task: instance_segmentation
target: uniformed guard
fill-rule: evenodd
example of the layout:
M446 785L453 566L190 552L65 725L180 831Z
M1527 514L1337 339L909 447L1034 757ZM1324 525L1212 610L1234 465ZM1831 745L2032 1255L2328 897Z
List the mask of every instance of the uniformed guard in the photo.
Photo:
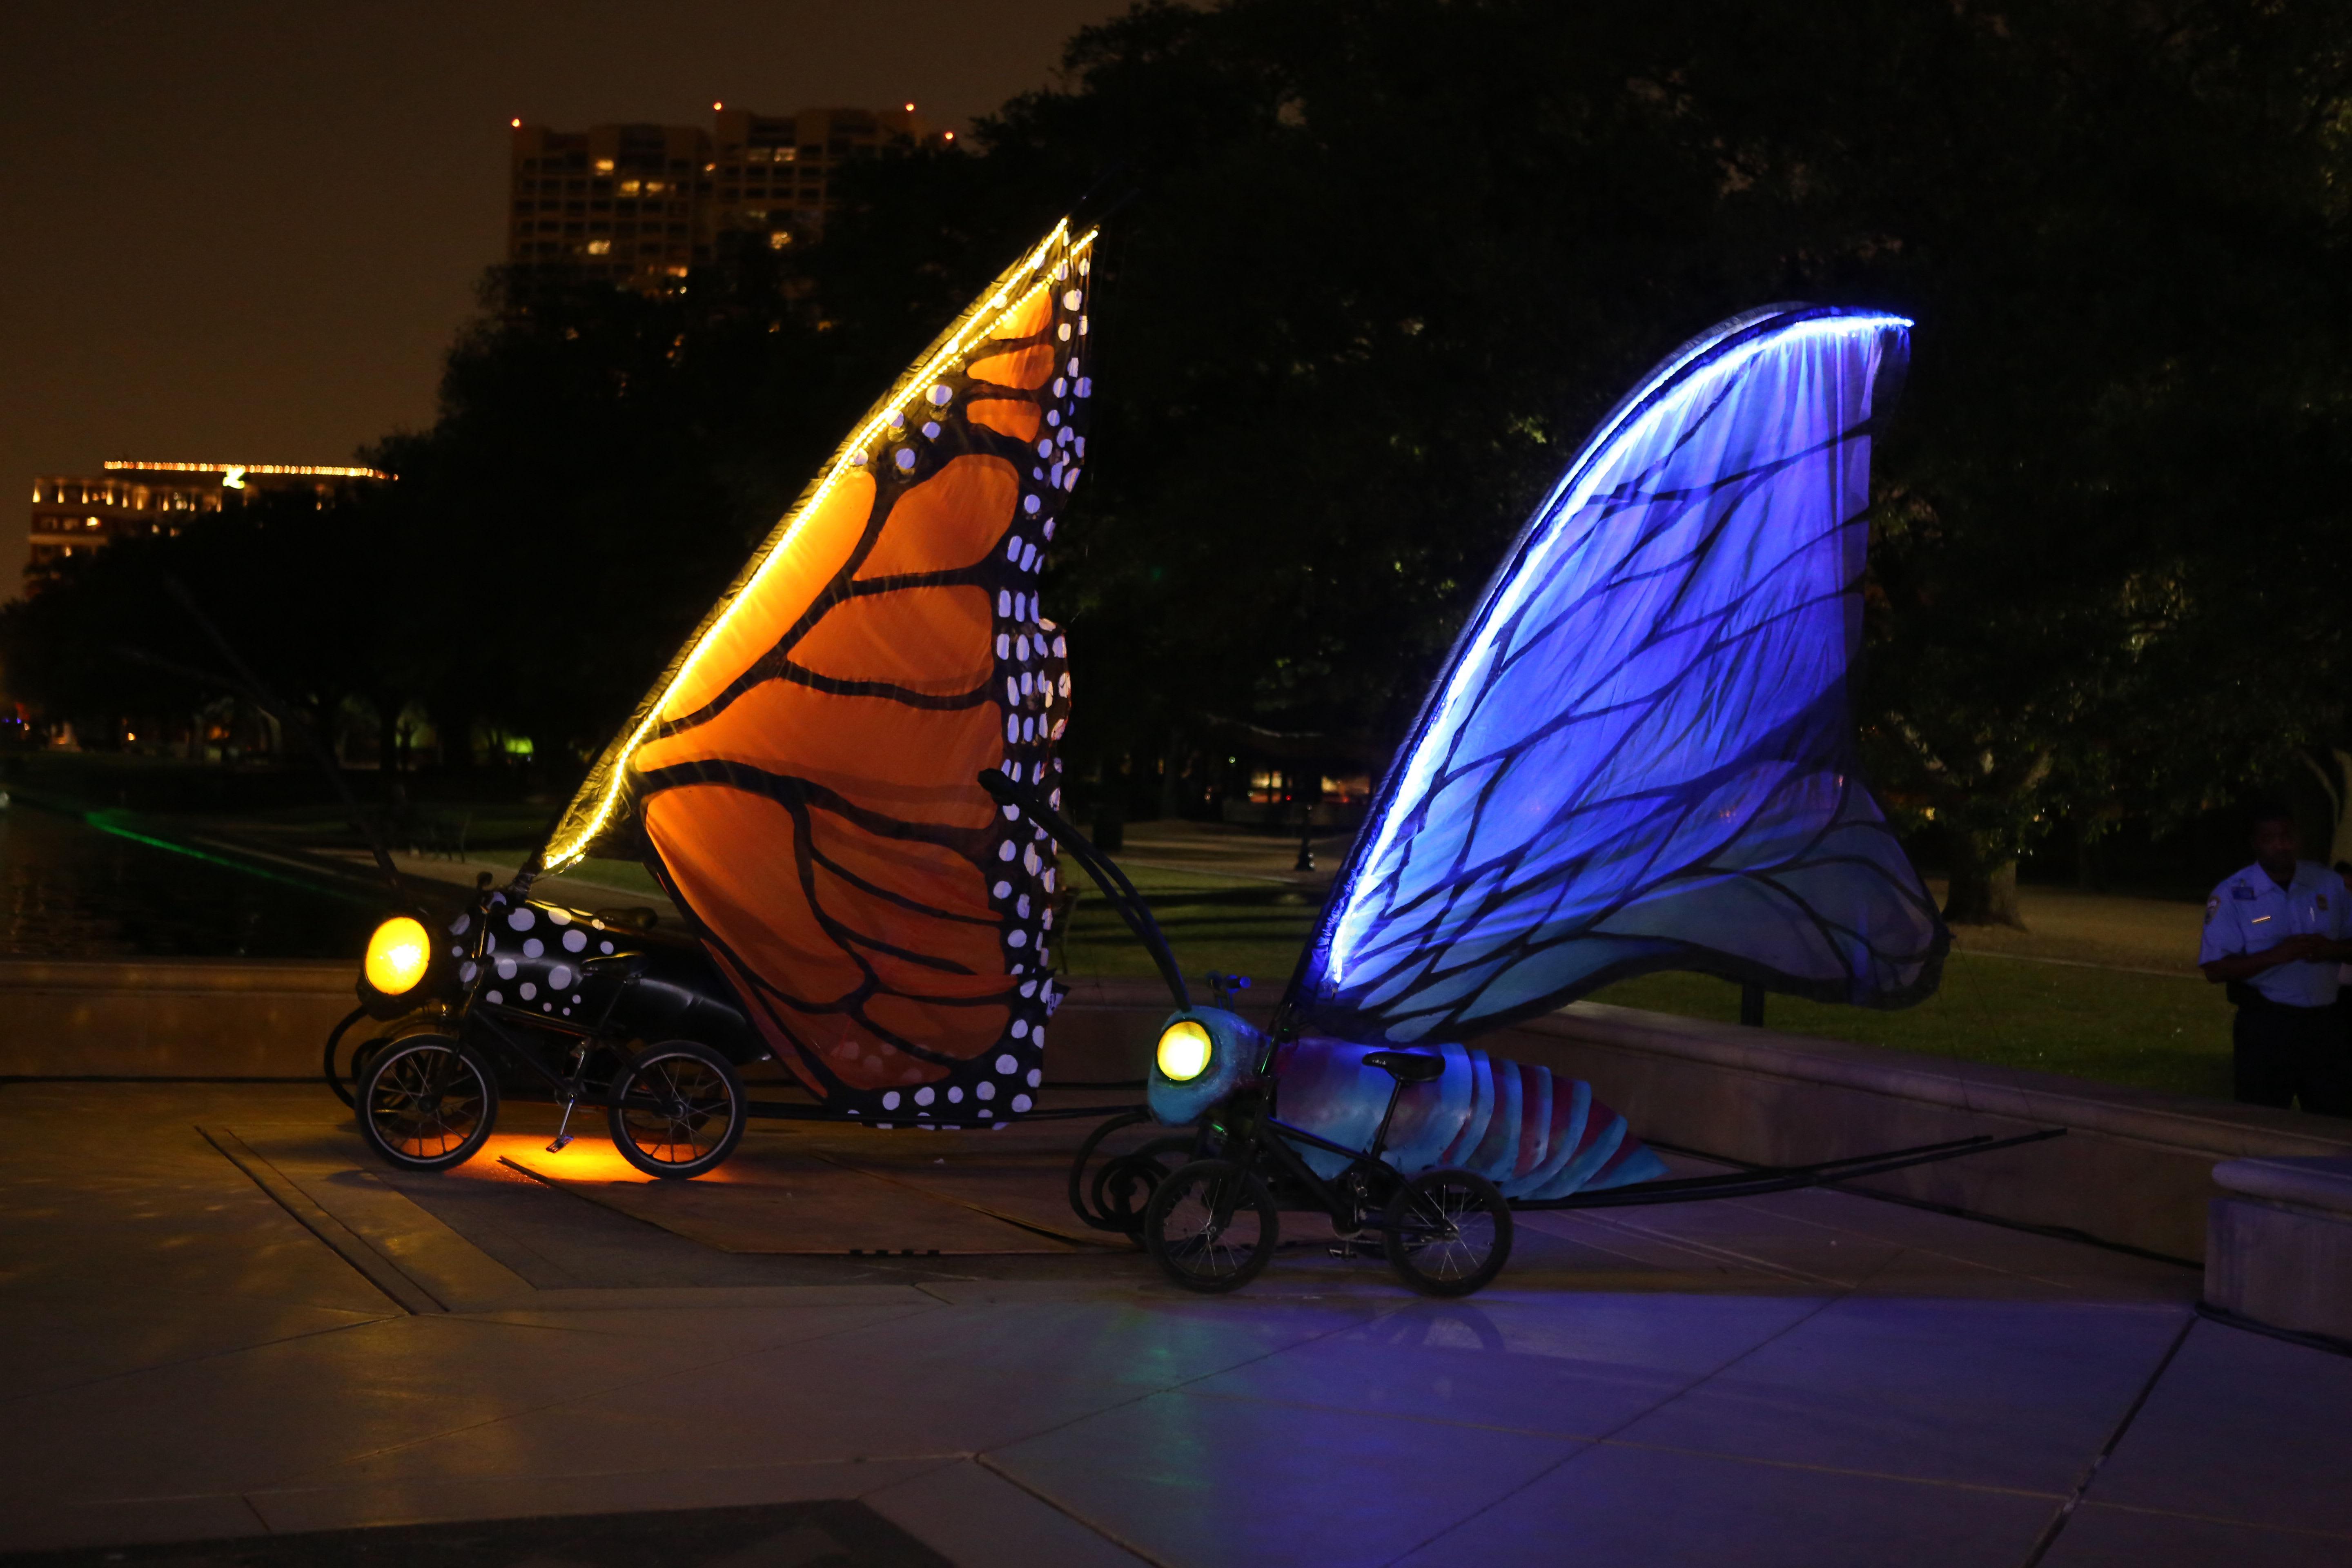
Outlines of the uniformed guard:
M2240 1102L2286 1108L2299 1100L2304 1110L2352 1116L2352 1064L2339 998L2338 967L2352 957L2345 879L2317 863L2301 860L2299 835L2291 814L2267 809L2253 825L2255 863L2224 879L2207 902L2200 964L2208 981L2226 984L2237 1011L2232 1028L2234 1094Z

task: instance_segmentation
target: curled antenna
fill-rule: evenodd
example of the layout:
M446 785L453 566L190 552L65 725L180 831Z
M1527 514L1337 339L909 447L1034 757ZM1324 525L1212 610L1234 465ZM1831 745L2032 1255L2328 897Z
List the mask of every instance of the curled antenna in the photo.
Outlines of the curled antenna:
M980 772L977 782L999 805L1024 812L1080 863L1152 957L1180 1011L1192 1008L1188 988L1149 906L1122 872L1033 789L1021 784L996 768Z

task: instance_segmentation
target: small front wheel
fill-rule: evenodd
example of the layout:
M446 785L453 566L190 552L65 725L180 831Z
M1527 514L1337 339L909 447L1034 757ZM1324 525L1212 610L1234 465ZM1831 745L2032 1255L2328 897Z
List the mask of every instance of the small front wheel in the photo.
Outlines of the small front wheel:
M486 1060L471 1047L446 1036L421 1034L404 1037L383 1047L368 1063L359 1081L357 1120L363 1139L377 1154L398 1169L438 1173L464 1163L480 1150L494 1127L499 1103L495 1076Z
M1155 1187L1146 1212L1144 1229L1147 1249L1173 1282L1202 1293L1223 1293L1239 1288L1261 1272L1273 1257L1279 1238L1278 1215L1271 1194L1258 1175L1232 1161L1212 1158L1181 1165Z
M747 1117L745 1090L735 1067L719 1052L697 1041L675 1040L646 1047L631 1061L614 1087L608 1115L613 1145L637 1169L657 1178L690 1178L709 1172L729 1158L742 1135Z
M1388 1207L1383 1238L1388 1260L1405 1282L1420 1292L1441 1297L1465 1297L1488 1284L1507 1263L1513 1242L1513 1217L1507 1201L1491 1183L1475 1173L1457 1169L1423 1172L1405 1182Z

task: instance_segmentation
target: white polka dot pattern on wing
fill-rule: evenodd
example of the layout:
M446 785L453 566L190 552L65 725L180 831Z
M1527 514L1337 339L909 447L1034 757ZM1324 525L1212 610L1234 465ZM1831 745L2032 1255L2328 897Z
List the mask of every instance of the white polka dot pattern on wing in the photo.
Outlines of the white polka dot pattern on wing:
M996 310L1045 308L1027 317L1022 336L974 337L961 362L933 371L883 422L896 434L878 445L897 492L976 452L1010 464L1016 504L971 576L993 602L986 645L995 665L982 695L1002 710L1005 751L1001 770L1058 802L1060 765L1050 749L1064 732L1070 696L1066 641L1041 616L1035 588L1074 481L1087 390L1074 347L1087 330L1088 268L1051 251L1036 269L996 297ZM1047 977L1045 934L1055 927L1055 846L1021 806L998 802L976 857L996 861L983 886L996 918L1005 975L1001 1047L962 1062L917 1062L858 1038L814 1050L824 1067L847 1078L839 1109L873 1117L896 1112L898 1125L910 1125L904 1102L924 1110L922 1124L937 1128L956 1119L933 1116L947 1106L966 1107L964 1125L1003 1125L1008 1097L1014 1114L1031 1110L1030 1097L1015 1090L1040 1083L1045 1020L1060 996ZM1001 369L984 383L971 378L972 365L1010 354L1054 358L1045 384L1014 385ZM976 407L990 410L985 426L971 419ZM1043 298L1031 290L1050 277Z

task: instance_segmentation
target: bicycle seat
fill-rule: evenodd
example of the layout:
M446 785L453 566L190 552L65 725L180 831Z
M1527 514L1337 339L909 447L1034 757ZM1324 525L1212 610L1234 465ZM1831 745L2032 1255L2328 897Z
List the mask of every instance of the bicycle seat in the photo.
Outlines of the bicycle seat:
M1435 1080L1444 1075L1445 1059L1441 1056L1428 1053L1409 1051L1375 1051L1362 1058L1367 1065L1387 1071L1402 1084L1415 1084Z

